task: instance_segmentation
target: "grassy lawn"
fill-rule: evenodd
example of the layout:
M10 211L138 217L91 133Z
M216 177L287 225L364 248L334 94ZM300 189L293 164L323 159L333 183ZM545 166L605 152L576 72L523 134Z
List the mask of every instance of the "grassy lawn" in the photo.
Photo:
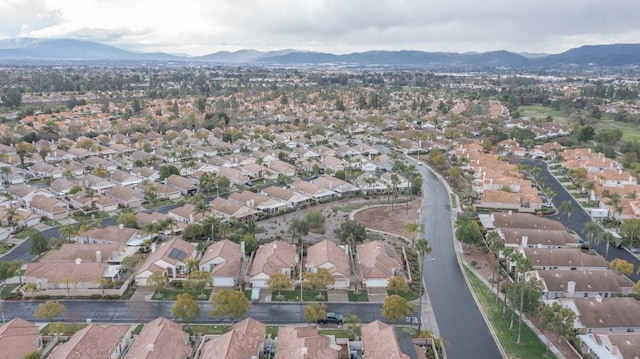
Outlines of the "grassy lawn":
M272 301L300 301L300 292L299 288L295 290L285 290L272 293ZM322 299L315 298L320 293L317 291L311 291L303 290L303 301L308 302L318 302L316 301L327 302L327 291L322 291ZM277 299L280 294L282 297L281 299Z
M553 117L554 121L561 122L566 124L568 121L568 117L560 110L556 110L550 107L539 105L527 105L525 106L520 106L518 110L520 111L521 116L534 117L537 119L543 119L549 116Z
M221 335L227 333L231 329L231 325L200 325L190 324L189 326L193 333L200 333L204 335Z
M212 290L211 288L205 288L202 292L183 289L178 289L162 288L156 291L155 291L152 297L153 300L162 300L175 301L178 295L185 293L189 293L194 300L208 300L211 294ZM162 295L162 297L158 297L158 293ZM205 295L206 299L202 299ZM202 298L199 297L202 295Z
M0 288L0 299L5 299L10 292L19 286L20 285L16 283L14 284L8 284Z
M57 330L64 336L70 336L74 334L78 331L86 327L88 325L84 323L62 323L58 322L60 323L47 324L40 330L41 334L47 335L54 334Z
M365 290L361 290L358 294L354 291L349 291L347 292L348 296L348 301L351 302L368 302L368 292Z
M410 291L406 292L402 291L397 291L387 290L388 295L396 295L396 294L408 301L412 301L417 299L418 298L418 294Z
M361 330L360 326L358 326L354 328L354 332L347 328L345 329L340 328L330 329L319 329L318 332L321 335L333 335L337 338L348 338L353 339L355 334L360 335L361 335Z
M605 128L612 129L618 129L622 131L622 141L640 141L640 131L638 131L638 126L632 122L621 122L613 120L610 116L605 115L593 126L597 130Z
M516 344L517 336L517 323L513 330L509 330L510 320L510 315L502 316L502 306L500 300L498 305L495 304L495 294L480 281L466 266L465 270L470 282L471 286L476 294L500 342L508 357L514 359L545 358L546 346L538 338L528 326L523 324L521 332L521 344ZM549 351L546 358L555 358L555 355Z
M25 239L30 236L36 233L40 233L39 232L37 229L31 228L27 228L13 235L16 238L21 239Z
M140 334L141 330L144 328L144 324L138 324L134 329L132 332L133 335L137 335Z
M13 243L8 244L6 243L0 243L0 254L4 254L8 252L15 246Z

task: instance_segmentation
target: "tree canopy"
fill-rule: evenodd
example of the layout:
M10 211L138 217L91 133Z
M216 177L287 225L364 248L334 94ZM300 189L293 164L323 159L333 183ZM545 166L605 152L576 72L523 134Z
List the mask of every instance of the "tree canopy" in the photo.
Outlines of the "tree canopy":
M184 293L177 296L176 301L172 309L172 313L174 318L180 319L187 325L197 318L200 314L200 307L188 293Z
M353 220L347 220L340 225L340 227L334 230L334 235L338 238L343 242L353 245L357 243L363 243L366 239L366 230L364 226L357 222Z
M213 309L209 314L211 317L216 318L225 317L234 321L242 317L250 309L250 303L248 298L242 292L234 290L222 290L212 297Z
M381 315L386 318L391 322L394 323L403 319L409 314L413 312L413 309L409 303L405 299L398 295L394 294L386 298L383 304L381 311Z
M64 305L56 301L49 300L43 303L39 304L34 313L34 318L40 319L47 320L52 323L53 319L62 314L66 309Z

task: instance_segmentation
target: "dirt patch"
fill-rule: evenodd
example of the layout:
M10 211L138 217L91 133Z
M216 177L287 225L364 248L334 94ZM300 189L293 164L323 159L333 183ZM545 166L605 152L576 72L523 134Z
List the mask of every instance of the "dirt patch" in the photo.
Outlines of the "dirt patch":
M420 198L407 203L397 204L392 207L386 205L363 209L355 213L354 219L366 227L375 230L406 237L411 239L412 234L406 232L405 227L407 223L415 223L418 218L418 212L422 202Z

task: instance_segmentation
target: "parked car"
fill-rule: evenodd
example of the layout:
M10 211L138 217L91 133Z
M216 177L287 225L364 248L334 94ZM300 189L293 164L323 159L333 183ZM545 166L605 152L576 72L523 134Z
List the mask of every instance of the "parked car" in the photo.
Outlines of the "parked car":
M331 312L327 312L326 317L322 319L318 320L318 323L323 324L337 324L339 325L343 323L344 316L341 314Z

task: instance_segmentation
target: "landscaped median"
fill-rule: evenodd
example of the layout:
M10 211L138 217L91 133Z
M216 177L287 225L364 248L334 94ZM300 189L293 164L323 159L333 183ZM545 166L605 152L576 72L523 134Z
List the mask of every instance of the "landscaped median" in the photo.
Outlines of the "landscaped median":
M465 271L474 292L487 318L508 358L520 358L524 359L531 358L557 358L550 350L548 353L545 345L528 326L523 324L521 332L521 343L517 344L517 337L518 333L517 328L509 331L510 321L510 315L502 315L502 302L501 298L496 305L496 295L470 270L465 266Z

